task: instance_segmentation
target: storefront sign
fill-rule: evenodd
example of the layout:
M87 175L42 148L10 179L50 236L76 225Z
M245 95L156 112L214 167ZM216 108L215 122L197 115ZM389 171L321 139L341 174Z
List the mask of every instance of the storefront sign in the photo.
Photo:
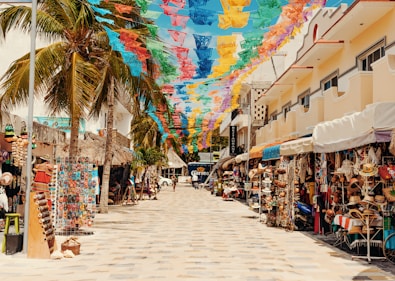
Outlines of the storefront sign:
M54 128L58 129L67 133L69 133L71 128L71 119L67 117L34 117L34 120L41 124ZM80 119L79 130L80 133L85 133L85 121L84 119Z
M192 162L188 163L188 169L189 175L192 177L194 175L198 176L198 179L200 183L202 183L206 180L210 173L212 165L211 163L203 163L195 162Z
M237 155L237 126L230 126L229 146L229 153L232 157L233 156Z

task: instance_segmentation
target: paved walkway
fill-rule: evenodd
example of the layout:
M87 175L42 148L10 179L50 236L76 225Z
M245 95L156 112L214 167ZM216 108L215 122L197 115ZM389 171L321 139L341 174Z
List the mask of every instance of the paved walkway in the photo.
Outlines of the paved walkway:
M162 190L158 200L141 201L137 206L111 206L109 214L98 214L95 219L94 235L80 236L81 254L72 259L50 260L27 259L24 253L12 255L0 254L1 280L32 281L40 281L139 280L149 281L172 280L235 280L258 281L262 280L289 281L299 280L303 281L318 280L322 281L361 280L395 280L395 276L378 268L374 263L370 264L363 260L352 260L349 255L299 232L287 232L281 229L269 228L258 221L256 214L246 206L236 201L224 201L204 190L195 190L188 186L178 186L176 192L169 190ZM58 236L56 241L59 245L66 237ZM388 267L394 267L389 262Z

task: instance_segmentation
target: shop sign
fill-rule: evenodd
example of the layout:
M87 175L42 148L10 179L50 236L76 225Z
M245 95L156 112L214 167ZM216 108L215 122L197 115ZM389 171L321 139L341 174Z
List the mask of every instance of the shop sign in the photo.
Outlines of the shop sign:
M203 163L195 162L192 162L188 163L188 169L189 175L192 177L194 175L198 176L199 182L205 182L210 173L212 165L211 163Z
M232 157L233 156L237 155L237 126L230 126L229 146L229 153Z
M71 125L71 118L65 117L34 117L34 120L39 123L48 126L62 131L68 133L70 133ZM80 119L79 126L79 133L85 133L85 121L84 119Z

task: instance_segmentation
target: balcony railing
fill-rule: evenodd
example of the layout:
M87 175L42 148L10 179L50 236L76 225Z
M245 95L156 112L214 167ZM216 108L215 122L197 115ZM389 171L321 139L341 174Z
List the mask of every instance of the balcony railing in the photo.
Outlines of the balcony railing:
M349 86L347 91L343 93L338 91L338 87L332 87L323 92L324 98L324 121L332 120L343 117L343 116L354 112L358 112L363 110L366 106L368 104L372 103L373 81L373 76L372 72L363 72L361 71L356 73L349 78Z

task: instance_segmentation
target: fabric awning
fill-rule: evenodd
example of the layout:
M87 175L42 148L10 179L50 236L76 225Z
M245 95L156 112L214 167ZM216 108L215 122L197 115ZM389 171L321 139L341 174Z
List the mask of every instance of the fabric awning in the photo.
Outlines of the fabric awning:
M228 160L234 157L232 156L228 156L224 157L218 160L215 166L216 166L217 169L222 169L222 165Z
M265 145L259 145L252 147L249 152L250 153L249 158L252 159L257 158L261 158L262 156L263 149L265 148Z
M248 153L244 153L239 155L238 154L235 158L235 161L237 164L248 160L248 155L249 157Z
M285 142L280 145L280 155L288 156L290 155L294 155L311 152L313 151L313 146L312 137L306 137L294 140Z
M262 160L265 161L269 160L278 159L280 158L280 144L274 144L276 145L269 146L263 149L263 155Z
M395 102L381 102L368 105L363 111L355 113L330 121L323 122L316 125L313 131L313 150L317 153L321 153L334 152L357 147L377 142L390 141L391 136L391 132L395 127Z
M222 169L224 170L228 170L232 164L233 165L235 162L235 157L231 157L233 158L229 159L222 164Z

